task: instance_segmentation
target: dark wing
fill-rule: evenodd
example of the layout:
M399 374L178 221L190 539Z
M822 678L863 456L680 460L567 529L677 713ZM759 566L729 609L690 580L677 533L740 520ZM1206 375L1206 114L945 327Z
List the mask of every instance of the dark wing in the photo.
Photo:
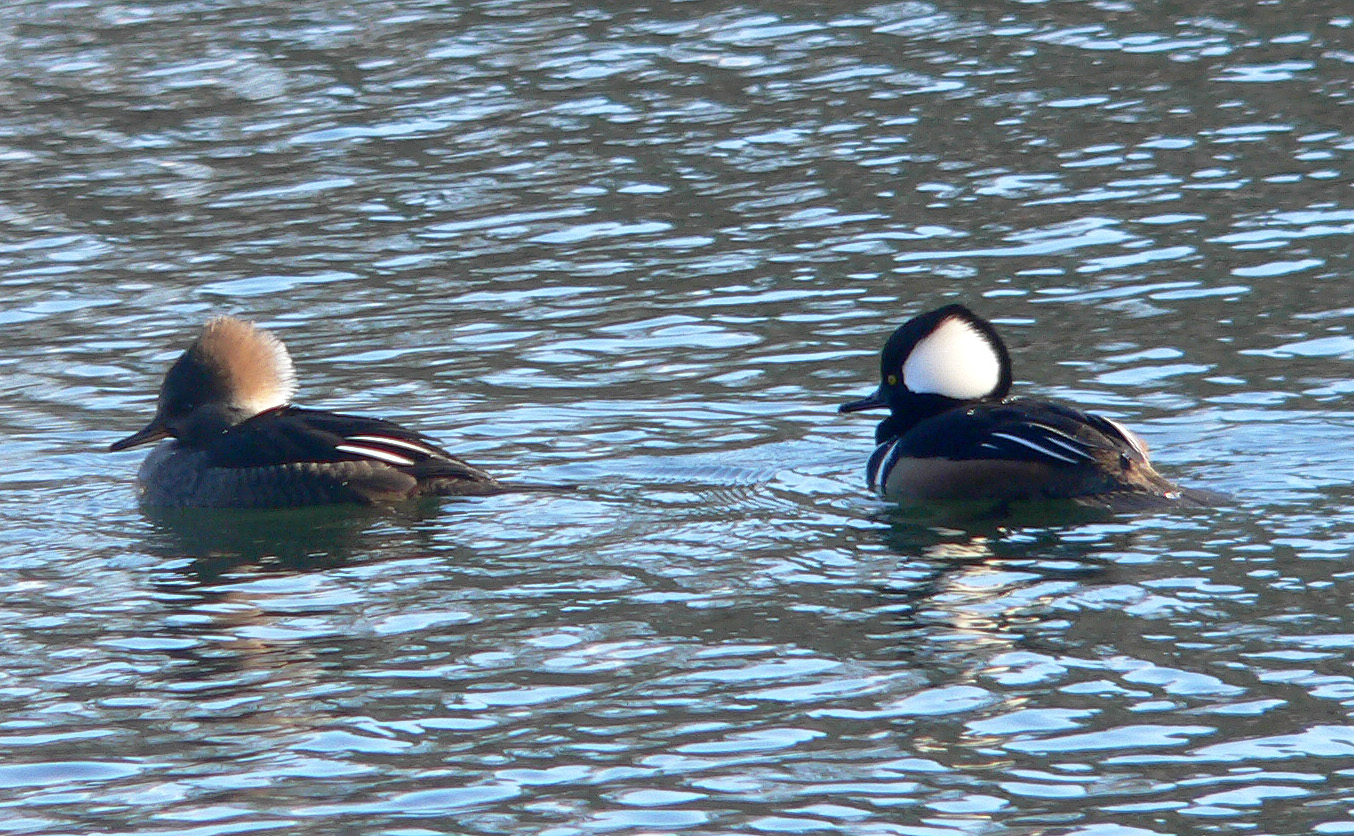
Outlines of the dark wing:
M1034 400L1012 400L1007 402L955 409L920 423L902 439L900 456L937 457L958 460L993 459L1034 462L1059 467L1093 465L1126 457L1129 461L1146 461L1146 450L1136 436L1111 420L1053 402Z
M492 482L492 477L456 458L421 434L384 420L287 406L265 412L231 428L209 450L211 466L231 468L265 467L307 462L314 463L349 462L381 463L401 470L419 479L430 478Z

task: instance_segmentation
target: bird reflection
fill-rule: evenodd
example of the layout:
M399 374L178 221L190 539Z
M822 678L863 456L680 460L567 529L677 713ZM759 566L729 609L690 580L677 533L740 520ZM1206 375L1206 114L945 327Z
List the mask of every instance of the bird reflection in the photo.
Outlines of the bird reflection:
M160 675L174 682L174 688L242 702L237 716L261 723L286 722L274 710L283 702L304 702L306 689L326 680L326 667L335 657L322 649L344 648L338 656L346 664L368 652L369 645L380 643L370 630L346 633L346 616L353 603L349 575L323 571L384 557L392 561L430 553L451 554L445 543L435 549L431 542L438 526L422 524L441 515L443 503L431 500L393 507L315 506L293 509L145 509L154 527L144 549L166 562L155 581L165 607L163 633L186 642L184 647L167 652L181 663ZM274 670L285 670L289 688L283 696L267 685Z
M393 514L419 521L437 513L437 503L415 503L398 511L350 506L319 506L283 509L145 509L154 529L146 550L169 561L190 560L181 572L201 583L211 583L235 569L256 564L291 571L315 571L339 566L370 551L367 546L374 523Z
M1066 617L1056 602L1074 586L1109 582L1116 565L1107 555L1127 548L1137 529L1131 525L1087 519L1040 525L1012 525L1009 519L961 528L918 523L915 516L892 508L879 520L888 526L881 534L886 547L905 559L878 589L894 606L896 638L909 637L914 643L919 633L945 639L941 646L963 655L983 647L982 656L992 652L992 643L1026 646L1038 636L1055 633Z

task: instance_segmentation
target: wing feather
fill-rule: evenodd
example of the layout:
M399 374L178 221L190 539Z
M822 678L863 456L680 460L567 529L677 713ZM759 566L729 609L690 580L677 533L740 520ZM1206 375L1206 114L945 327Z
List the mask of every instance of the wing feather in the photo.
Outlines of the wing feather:
M880 458L900 456L945 458L955 460L996 459L1040 463L1058 467L1073 467L1093 464L1109 457L1126 456L1134 460L1146 460L1145 449L1136 436L1111 420L1050 401L1014 399L1010 401L952 410L921 422L898 440L903 443L875 451Z
M376 462L403 470L417 478L440 478L475 481L493 481L489 475L453 456L431 440L418 433L386 420L293 407L282 407L261 414L228 430L210 450L212 466L231 468L271 467L297 463L323 463L361 461Z

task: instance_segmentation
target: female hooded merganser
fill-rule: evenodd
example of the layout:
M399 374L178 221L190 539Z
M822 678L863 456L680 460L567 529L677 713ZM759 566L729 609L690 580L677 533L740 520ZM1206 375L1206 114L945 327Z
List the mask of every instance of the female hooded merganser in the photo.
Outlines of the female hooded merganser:
M483 495L504 492L505 486L484 472L457 459L420 434L383 420L294 407L288 403L297 386L293 365L285 346L276 337L242 320L227 316L209 320L198 338L170 368L160 389L156 415L144 429L111 445L112 452L166 438L145 460L137 477L142 502L149 506L204 507L277 507L347 503L367 504L398 501L424 495Z
M963 306L955 303L913 318L895 331L884 347L881 360L882 385L868 397L840 406L841 413L888 407L891 414L876 427L876 448L867 465L868 484L885 498L900 501L1081 499L1085 500L1150 499L1173 501L1191 496L1159 475L1149 463L1146 444L1133 433L1113 420L1052 401L1007 397L1012 381L1010 355L992 325Z

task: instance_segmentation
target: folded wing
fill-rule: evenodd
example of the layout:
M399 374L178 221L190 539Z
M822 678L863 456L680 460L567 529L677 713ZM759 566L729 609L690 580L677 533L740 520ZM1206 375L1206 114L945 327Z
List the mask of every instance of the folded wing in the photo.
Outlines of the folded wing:
M230 441L209 448L211 466L230 468L258 468L300 463L364 462L391 466L420 480L435 479L496 484L491 476L455 457L421 434L384 420L287 406L263 414L268 420L251 419L231 428L222 438Z

